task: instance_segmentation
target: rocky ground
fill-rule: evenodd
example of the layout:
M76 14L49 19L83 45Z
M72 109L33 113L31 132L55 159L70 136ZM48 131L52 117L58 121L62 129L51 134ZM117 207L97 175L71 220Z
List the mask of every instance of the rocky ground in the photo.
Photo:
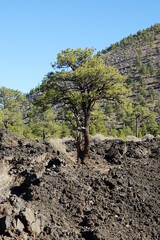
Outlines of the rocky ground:
M160 177L159 173L160 147L160 140L157 138L148 138L141 141L124 141L116 139L110 140L92 140L90 158L85 166L76 165L73 141L66 141L66 152L54 147L47 143L22 139L5 131L0 131L0 239L5 240L59 240L125 240L131 239L140 240L156 240L160 239L159 221L160 219Z

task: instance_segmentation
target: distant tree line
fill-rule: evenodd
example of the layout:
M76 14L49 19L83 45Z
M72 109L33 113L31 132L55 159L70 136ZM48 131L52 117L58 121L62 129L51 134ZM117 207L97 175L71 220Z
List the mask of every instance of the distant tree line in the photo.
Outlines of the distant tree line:
M117 48L118 47L122 47L122 48L128 45L133 45L139 43L141 44L143 42L150 42L152 44L156 37L156 36L160 31L160 25L159 23L144 30L140 30L135 34L134 35L130 34L128 37L124 38L120 41L110 45L111 46L104 49L100 52L99 51L98 56L100 53L104 54L109 51Z

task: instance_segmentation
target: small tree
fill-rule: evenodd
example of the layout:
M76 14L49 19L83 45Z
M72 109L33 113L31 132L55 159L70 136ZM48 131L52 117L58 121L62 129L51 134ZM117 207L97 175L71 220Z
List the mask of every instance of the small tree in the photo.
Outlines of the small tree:
M48 74L47 78L42 82L41 90L43 94L37 103L39 105L43 103L46 107L46 108L59 103L61 104L61 108L63 107L70 112L70 119L64 119L70 121L73 127L76 132L77 152L77 158L81 160L81 164L87 159L90 147L89 127L90 125L91 113L94 109L95 103L104 100L121 101L124 97L128 90L125 86L125 79L115 68L105 65L104 62L100 56L93 56L94 50L87 48L83 50L79 48L75 50L71 49L67 49L63 51L57 55L57 62L53 66L56 71Z
M57 116L57 113L55 109L53 108L51 108L45 111L43 110L43 106L37 107L35 107L31 105L28 114L28 120L27 125L24 131L24 136L28 138L41 138L44 142L47 138L58 137L62 137L70 134L70 131L66 124L63 123L63 124L56 120Z
M23 117L26 107L27 102L26 98L22 93L17 90L13 90L8 88L2 87L0 89L0 110L1 128L5 128L10 130L15 133L22 135L23 135L24 126Z

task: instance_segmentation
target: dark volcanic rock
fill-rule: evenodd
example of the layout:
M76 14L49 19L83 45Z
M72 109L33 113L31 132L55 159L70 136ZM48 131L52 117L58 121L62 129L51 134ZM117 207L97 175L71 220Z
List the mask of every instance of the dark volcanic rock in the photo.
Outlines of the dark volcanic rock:
M38 141L32 141L19 138L10 134L9 132L4 131L0 133L0 156L1 162L0 181L0 238L6 240L18 239L23 240L29 239L46 240L54 239L77 240L81 239L86 240L117 240L121 239L126 240L130 239L143 240L158 240L160 236L159 227L160 208L159 187L160 180L159 173L160 147L160 141L155 138L138 142L117 140L92 141L90 155L87 165L79 166L73 160L73 156L75 148L74 143L70 141L66 143L67 154L61 153L57 156L57 150L52 148L48 143L44 144Z

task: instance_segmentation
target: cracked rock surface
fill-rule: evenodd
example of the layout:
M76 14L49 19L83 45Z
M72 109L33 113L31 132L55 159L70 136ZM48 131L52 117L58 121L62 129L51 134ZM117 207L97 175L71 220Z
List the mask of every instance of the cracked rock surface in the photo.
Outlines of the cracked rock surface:
M66 141L66 153L60 151L49 144L31 140L22 139L4 130L0 132L0 239L5 240L30 240L34 239L39 240L116 240L126 240L130 239L141 240L158 240L160 236L159 224L160 218L160 177L159 172L160 168L160 142L158 138L145 139L137 142L131 141L124 141L116 139L99 141L92 140L91 144L90 157L86 165L81 166L76 163L75 147L73 141Z

